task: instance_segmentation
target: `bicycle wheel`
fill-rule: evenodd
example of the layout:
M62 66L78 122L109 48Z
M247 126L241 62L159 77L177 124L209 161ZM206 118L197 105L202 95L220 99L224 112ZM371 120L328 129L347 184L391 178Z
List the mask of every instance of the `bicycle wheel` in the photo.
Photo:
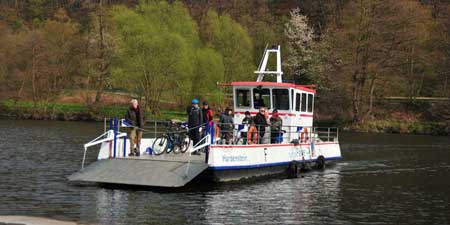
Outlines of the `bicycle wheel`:
M192 140L187 136L185 136L181 141L180 147L180 151L183 153L185 153L189 148L192 142Z
M179 144L175 144L174 143L172 152L175 154L177 154L181 152L181 148Z
M165 152L165 151L168 146L169 141L168 140L166 137L158 137L154 142L152 148L153 152L155 155L159 155Z

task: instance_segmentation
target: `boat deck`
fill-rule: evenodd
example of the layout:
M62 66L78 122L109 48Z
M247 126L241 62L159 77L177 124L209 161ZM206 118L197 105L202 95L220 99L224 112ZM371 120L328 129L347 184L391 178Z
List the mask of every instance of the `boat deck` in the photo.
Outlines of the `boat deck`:
M170 154L152 155L146 154L142 154L139 156L128 156L125 158L121 158L123 159L138 160L149 160L164 161L185 162L191 161L192 162L204 162L205 158L205 154L201 152L201 155L189 155L189 153L181 153L177 154L169 153Z
M209 167L205 162L205 154L197 155L190 155L186 153L175 154L165 154L157 156L153 155L142 155L138 157L130 157L100 160L92 164L80 171L68 177L69 181L76 182L83 182L106 183L134 185L169 187L179 187L183 186Z

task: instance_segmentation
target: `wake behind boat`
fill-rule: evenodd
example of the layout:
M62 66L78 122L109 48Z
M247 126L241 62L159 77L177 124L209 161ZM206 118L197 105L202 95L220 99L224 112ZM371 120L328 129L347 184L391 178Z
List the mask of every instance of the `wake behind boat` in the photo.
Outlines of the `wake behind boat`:
M264 129L264 134L258 141L258 136L240 134L251 133L250 124L232 124L227 136L221 135L227 131L215 131L209 128L204 137L195 145L185 136L186 130L184 128L169 132L163 138L143 138L140 145L139 156L129 156L130 150L127 144L129 138L125 132L121 132L119 128L128 126L123 120L119 121L115 119L111 121L109 130L102 135L85 145L82 167L80 171L69 176L69 180L75 182L88 182L162 187L181 187L195 179L204 179L219 182L233 181L250 178L265 176L289 176L296 177L300 171L312 168L323 169L328 161L342 158L338 138L338 128L313 128L314 100L317 91L310 86L283 82L282 78L280 45L270 49L266 49L261 63L256 73L258 77L256 82L233 82L229 84L233 89L234 115L234 121L243 121L246 112L255 115L263 109L271 111L275 109L282 120L282 127L274 138L269 127L261 126L255 128L260 131ZM88 147L100 145L97 161L84 168L86 154ZM266 70L270 54L275 54L277 65L275 71ZM151 129L155 137L161 136L161 127L155 122L154 127L146 130L147 134ZM263 81L265 76L276 76L276 82ZM268 113L267 117L273 117L273 113ZM191 154L194 152L202 152L198 155ZM163 154L168 149L171 153Z

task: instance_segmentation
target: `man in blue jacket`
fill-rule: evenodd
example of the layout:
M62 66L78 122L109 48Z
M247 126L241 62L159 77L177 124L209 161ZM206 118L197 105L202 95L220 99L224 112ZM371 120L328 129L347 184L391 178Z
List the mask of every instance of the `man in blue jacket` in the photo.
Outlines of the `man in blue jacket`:
M193 142L194 147L200 140L200 128L203 124L203 115L202 111L199 106L199 102L197 99L193 99L192 102L192 106L188 112L188 118L189 136ZM197 152L193 153L196 154L200 154Z

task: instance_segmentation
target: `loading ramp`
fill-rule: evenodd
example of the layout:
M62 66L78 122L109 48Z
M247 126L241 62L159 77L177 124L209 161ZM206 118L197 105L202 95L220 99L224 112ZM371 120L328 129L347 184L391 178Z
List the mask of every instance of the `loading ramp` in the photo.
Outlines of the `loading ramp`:
M68 177L69 181L74 182L88 182L133 185L137 185L159 187L181 187L185 185L196 177L209 167L204 161L204 155L199 156L186 154L173 157L169 155L160 157L151 156L131 157L126 158L106 159L97 161L86 167L82 170Z

